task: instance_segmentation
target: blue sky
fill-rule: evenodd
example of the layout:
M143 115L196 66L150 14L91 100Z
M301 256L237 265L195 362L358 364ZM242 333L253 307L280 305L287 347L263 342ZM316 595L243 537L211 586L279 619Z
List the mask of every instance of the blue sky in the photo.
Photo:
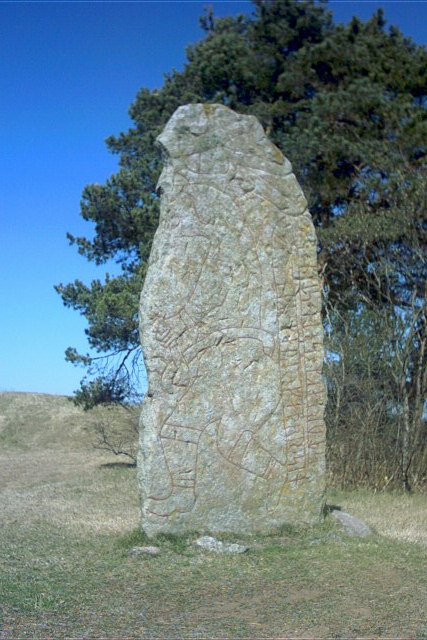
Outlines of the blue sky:
M91 226L79 217L79 203L83 186L94 182L103 183L117 168L117 158L107 151L104 141L108 136L128 129L132 124L126 112L142 85L151 89L163 85L163 74L174 68L181 69L185 61L185 47L203 37L198 21L208 3L218 16L252 12L252 3L240 1L213 1L71 2L24 2L3 0L0 4L0 117L1 127L0 184L0 391L30 391L71 395L84 372L65 362L64 352L68 345L86 353L85 323L78 313L64 308L52 285L79 278L88 283L95 278L103 279L106 269L86 262L66 240L67 230L76 235L91 235ZM329 2L336 21L346 22L354 15L367 20L379 5L383 7L389 24L395 24L418 43L426 43L427 2L406 0L391 2Z

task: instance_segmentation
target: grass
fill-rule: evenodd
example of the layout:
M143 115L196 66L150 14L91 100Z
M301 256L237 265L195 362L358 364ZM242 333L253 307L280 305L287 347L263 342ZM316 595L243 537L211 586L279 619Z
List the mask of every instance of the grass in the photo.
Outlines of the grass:
M427 638L426 601L427 510L425 496L414 495L329 492L328 502L365 519L377 532L366 540L343 537L331 520L307 529L284 527L273 536L232 538L250 546L250 552L240 555L214 555L195 546L196 533L186 536L161 536L154 542L162 548L160 556L128 555L132 547L150 543L139 529L139 510L134 469L90 448L87 417L61 398L37 397L37 412L23 411L15 423L9 396L14 395L14 410L32 403L26 394L0 394L0 411L4 417L0 427L0 570L2 614L0 621L0 638L14 640L21 638L282 638Z

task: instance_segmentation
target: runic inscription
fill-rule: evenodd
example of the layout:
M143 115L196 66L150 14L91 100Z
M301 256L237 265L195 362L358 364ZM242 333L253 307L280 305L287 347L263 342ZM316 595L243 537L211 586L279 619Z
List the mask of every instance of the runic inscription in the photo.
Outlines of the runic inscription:
M239 115L221 105L192 104L178 108L157 140L164 152L165 164L159 181L161 212L141 299L140 314L141 342L150 385L142 408L139 465L143 529L150 535L160 532L205 531L266 531L287 522L310 522L319 516L323 490L325 429L323 420L325 393L321 375L323 352L315 234L304 196L287 160L269 140L255 117Z

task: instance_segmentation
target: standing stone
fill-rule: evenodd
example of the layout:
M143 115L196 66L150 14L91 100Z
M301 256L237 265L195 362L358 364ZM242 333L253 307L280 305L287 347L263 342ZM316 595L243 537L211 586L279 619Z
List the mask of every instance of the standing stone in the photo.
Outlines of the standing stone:
M221 105L192 104L178 108L157 140L164 152L165 166L160 177L161 211L141 298L140 319L142 347L150 385L142 408L139 465L139 478L142 503L142 527L148 535L164 532L176 533L190 530L250 532L267 531L284 523L312 522L319 516L324 488L325 392L321 376L323 353L315 233L305 198L287 159L267 138L256 117L239 115Z

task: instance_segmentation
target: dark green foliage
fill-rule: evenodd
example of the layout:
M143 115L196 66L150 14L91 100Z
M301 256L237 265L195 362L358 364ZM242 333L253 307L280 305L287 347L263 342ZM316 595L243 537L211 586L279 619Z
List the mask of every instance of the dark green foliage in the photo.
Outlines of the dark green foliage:
M66 358L69 362L87 367L87 376L82 380L80 388L75 395L75 402L87 410L98 404L122 403L128 400L137 400L140 395L140 390L137 386L138 372L141 366L137 320L138 302L143 280L143 266L135 266L124 270L124 274L114 278L107 277L103 284L98 280L93 281L89 287L78 280L65 286L61 284L55 287L62 297L65 305L76 309L87 318L89 326L85 331L90 345L100 356L92 356L80 354L73 348L69 347L66 351Z
M86 404L92 393L94 402L126 398L133 371L125 365L130 354L138 354L137 302L158 217L157 181L162 164L154 140L177 107L188 102L221 102L242 113L252 113L260 119L268 134L290 160L307 196L319 239L319 264L328 306L340 313L356 313L367 305L380 313L382 309L402 309L409 313L410 325L416 327L410 360L419 363L410 371L407 385L420 379L417 367L425 366L425 355L418 357L427 336L420 311L426 300L425 284L427 277L425 192L427 51L403 36L396 27L387 28L382 10L378 10L366 23L355 18L346 26L334 24L324 2L284 0L254 0L254 15L216 19L210 11L201 20L206 36L187 50L188 62L182 72L172 71L158 90L141 89L129 111L135 125L127 132L107 140L108 149L120 156L120 170L103 185L89 185L83 192L81 216L95 223L94 239L69 237L81 254L98 264L114 258L122 268L122 275L86 286L80 282L56 287L66 305L77 309L87 318L89 343L100 354L117 354L112 366L101 371L100 361L68 350L67 359L88 367L96 382L84 382L79 398Z

